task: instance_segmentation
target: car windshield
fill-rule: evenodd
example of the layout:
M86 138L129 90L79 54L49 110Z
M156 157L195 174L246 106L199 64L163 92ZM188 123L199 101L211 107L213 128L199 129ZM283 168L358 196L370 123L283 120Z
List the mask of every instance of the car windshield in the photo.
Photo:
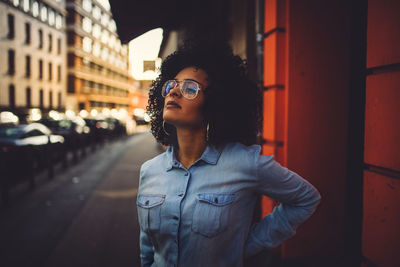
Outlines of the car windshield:
M70 129L71 127L72 122L68 120L60 120L59 123L59 127L63 129Z
M13 127L11 128L6 128L0 129L0 138L17 138L24 133L23 129L22 129L19 127Z

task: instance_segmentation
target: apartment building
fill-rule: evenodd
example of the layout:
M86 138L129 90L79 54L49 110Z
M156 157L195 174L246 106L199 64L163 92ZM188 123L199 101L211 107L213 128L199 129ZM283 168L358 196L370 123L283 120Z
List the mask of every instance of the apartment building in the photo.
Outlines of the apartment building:
M67 0L66 8L68 13L67 18L67 41L68 47L67 51L68 73L67 78L68 82L66 108L77 112L83 110L90 111L95 109L98 111L105 109L121 109L128 110L129 106L129 93L134 90L133 80L132 76L128 73L128 49L127 45L122 45L116 32L116 24L113 19L108 0Z
M65 109L66 81L66 52L65 17L66 13L64 0L1 0L0 5L0 57L0 100L0 111L9 110L21 116L28 114L30 109L39 108L43 113L54 109L61 111Z

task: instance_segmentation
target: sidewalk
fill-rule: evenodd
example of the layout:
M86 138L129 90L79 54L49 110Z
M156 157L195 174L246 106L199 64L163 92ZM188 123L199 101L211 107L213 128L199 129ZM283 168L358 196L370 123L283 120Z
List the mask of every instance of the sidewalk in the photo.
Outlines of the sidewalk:
M140 167L143 162L153 157L161 152L153 137L147 133L143 133L129 140L127 150L109 171L104 179L94 191L79 215L67 232L48 260L46 266L50 267L75 266L94 266L98 267L105 266L140 266L139 253L139 227L137 222L136 199Z

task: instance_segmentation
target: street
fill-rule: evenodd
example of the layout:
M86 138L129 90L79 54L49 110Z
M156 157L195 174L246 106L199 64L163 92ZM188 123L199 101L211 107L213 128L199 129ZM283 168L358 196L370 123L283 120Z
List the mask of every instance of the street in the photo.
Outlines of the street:
M27 192L20 189L13 192L11 201L9 205L0 207L0 266L6 267L45 266L94 266L98 267L105 266L140 266L139 253L139 227L137 222L136 199L140 167L143 162L162 152L161 148L155 141L151 134L146 132L123 138L106 144L67 170L56 169L54 179L39 178L35 190Z

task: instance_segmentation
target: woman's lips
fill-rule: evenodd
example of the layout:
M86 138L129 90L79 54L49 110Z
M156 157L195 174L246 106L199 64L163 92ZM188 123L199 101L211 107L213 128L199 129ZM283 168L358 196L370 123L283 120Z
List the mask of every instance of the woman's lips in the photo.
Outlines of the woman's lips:
M181 108L176 102L172 101L168 101L166 105L166 108Z

